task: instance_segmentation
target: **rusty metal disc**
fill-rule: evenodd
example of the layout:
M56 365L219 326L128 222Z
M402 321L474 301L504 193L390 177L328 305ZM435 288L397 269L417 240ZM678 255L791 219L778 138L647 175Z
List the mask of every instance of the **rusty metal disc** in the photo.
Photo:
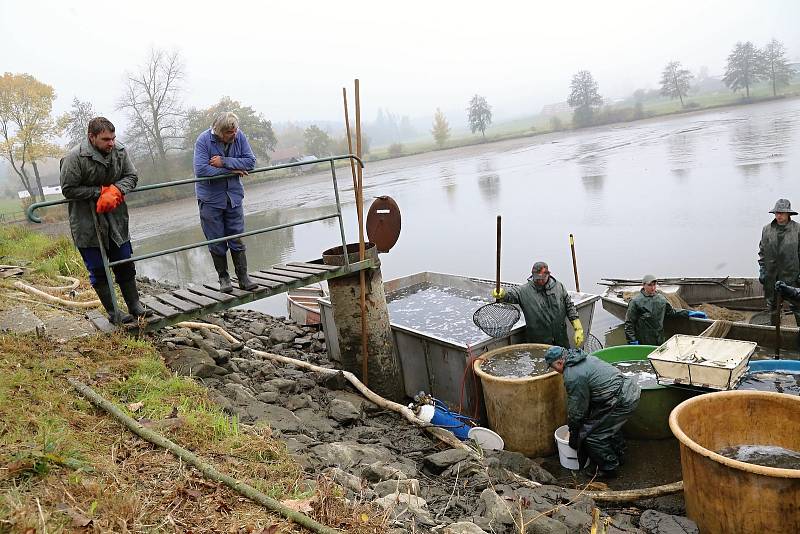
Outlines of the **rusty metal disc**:
M366 228L368 239L376 245L378 252L384 253L389 251L395 244L399 237L401 229L401 214L397 204L390 196L379 196L371 205L368 212L366 220Z

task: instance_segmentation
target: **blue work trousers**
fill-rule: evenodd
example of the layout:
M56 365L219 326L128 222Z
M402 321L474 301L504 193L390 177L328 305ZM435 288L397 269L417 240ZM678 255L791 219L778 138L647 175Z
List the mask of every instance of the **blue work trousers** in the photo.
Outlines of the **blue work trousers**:
M84 247L78 249L89 272L90 283L94 286L98 283L107 283L106 275L104 270L100 248L98 247ZM130 241L125 242L121 246L115 245L117 244L110 240L110 245L107 251L108 261L111 262L130 258L132 255L132 247ZM133 262L112 267L114 274L117 283L129 281L135 279L135 269Z
M223 208L213 207L198 199L199 210L202 229L207 240L215 239L244 232L244 221L243 206L232 207L229 198L227 206ZM226 256L228 248L233 251L245 251L245 246L241 239L233 239L208 245L211 254L218 256Z

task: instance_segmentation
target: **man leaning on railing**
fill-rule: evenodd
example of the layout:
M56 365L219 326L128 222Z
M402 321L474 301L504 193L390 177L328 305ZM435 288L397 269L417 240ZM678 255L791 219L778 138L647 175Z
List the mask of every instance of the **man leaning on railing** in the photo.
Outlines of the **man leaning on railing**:
M256 159L245 135L239 128L239 118L232 112L219 113L210 128L202 133L196 141L193 162L196 177L211 177L229 174L236 175L230 177L196 182L195 186L202 229L207 241L245 232L243 207L244 189L240 178L256 167ZM230 293L233 289L228 272L227 251L229 248L240 289L251 291L258 287L248 276L245 244L239 238L208 245L219 279L220 291Z
M63 197L71 201L68 206L70 227L74 243L78 249L89 272L90 282L107 312L112 323L131 322L133 318L152 315L152 310L145 309L140 301L135 279L135 268L132 262L111 267L130 314L115 314L111 292L113 288L106 276L100 246L104 247L110 262L128 259L133 255L128 226L129 216L124 196L136 187L138 180L137 172L124 147L116 145L115 126L105 117L95 117L88 124L87 138L79 145L72 149L60 162L60 179ZM97 213L96 220L102 242L98 242L93 211Z

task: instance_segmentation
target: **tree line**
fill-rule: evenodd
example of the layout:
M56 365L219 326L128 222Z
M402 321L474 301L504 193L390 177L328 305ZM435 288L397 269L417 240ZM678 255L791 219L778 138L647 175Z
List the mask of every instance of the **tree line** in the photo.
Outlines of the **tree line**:
M751 42L737 42L727 59L727 63L723 83L734 92L744 90L746 100L750 98L750 89L754 84L765 81L770 84L773 96L777 96L779 88L789 84L792 76L796 74L789 64L784 44L774 39L760 49ZM567 103L572 109L572 125L577 128L594 125L600 122L613 122L619 118L614 116L600 118L599 114L604 101L599 91L599 85L589 70L581 70L572 77ZM688 106L684 99L688 97L694 75L678 61L669 61L662 71L659 93L671 99L679 99L682 108ZM491 109L485 97L476 94L467 105L468 123L473 134L480 131L484 139L486 130L492 121ZM431 133L437 146L443 148L450 136L450 128L446 116L437 108L434 118ZM644 118L640 94L636 97L636 104L632 118ZM559 130L563 128L562 120L555 115L551 120L552 130Z

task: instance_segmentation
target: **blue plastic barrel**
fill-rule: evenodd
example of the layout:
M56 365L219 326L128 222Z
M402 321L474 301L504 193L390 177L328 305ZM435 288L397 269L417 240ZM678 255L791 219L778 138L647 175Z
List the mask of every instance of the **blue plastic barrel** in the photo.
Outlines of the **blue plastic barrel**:
M753 373L758 372L791 372L800 373L800 360L751 360L749 363L749 372Z

